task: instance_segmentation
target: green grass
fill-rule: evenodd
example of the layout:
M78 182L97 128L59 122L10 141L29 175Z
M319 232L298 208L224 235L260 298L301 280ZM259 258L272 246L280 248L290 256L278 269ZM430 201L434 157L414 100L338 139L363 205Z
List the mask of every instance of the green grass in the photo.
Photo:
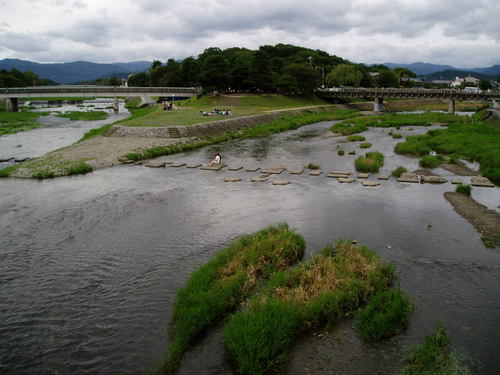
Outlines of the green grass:
M365 304L373 294L388 287L394 274L393 267L382 262L374 252L364 247L359 247L347 242L339 242L335 247L328 246L308 261L301 264L291 270L276 272L260 293L250 300L243 309L232 316L224 329L224 343L238 373L257 375L278 372L286 361L289 348L294 340L304 331L324 326L350 314Z
M347 140L351 142L360 141L364 141L367 139L363 136L359 136L353 135L354 136L349 136L348 135Z
M9 177L11 173L15 171L17 169L18 165L13 165L0 169L0 178L4 178Z
M392 136L394 139L398 139L402 138L402 134L398 133L393 133Z
M355 161L355 166L357 171L362 172L370 173L374 173L378 172L380 168L384 165L384 157L382 153L374 151L376 152L369 152L364 156L358 157Z
M34 158L22 163L17 164L6 168L0 171L0 177L7 177L12 176L17 172L22 172L21 175L29 176L32 178L41 180L61 176L84 174L91 172L94 169L85 163L85 160L77 161L67 161L61 160L54 155L49 153L42 158Z
M310 163L309 164L305 166L305 168L313 170L317 170L321 168L320 167L318 164Z
M338 155L341 156L343 156L345 154L345 150L343 149L339 149L338 151Z
M367 149L365 148L369 148L373 145L372 144L368 142L364 142L360 144L360 148Z
M85 112L77 111L70 111L62 113L55 115L58 117L63 118L67 118L74 121L75 120L91 121L104 120L108 118L108 113L101 111L89 111Z
M443 156L439 155L434 156L426 155L427 156L423 156L419 162L419 165L424 168L430 168L430 169L438 167L444 161Z
M398 166L391 174L393 175L391 176L397 177L399 178L403 173L407 172L407 170L406 168L402 166Z
M357 316L355 324L359 335L365 342L373 342L399 334L407 328L410 315L413 310L410 300L407 295L400 290L396 289L388 289L380 292L374 295L364 310Z
M487 177L497 184L500 184L500 132L489 125L479 121L469 123L456 123L451 125L445 129L438 129L429 131L426 135L408 137L405 142L398 143L395 148L396 153L420 156L426 155L432 150L444 155L450 155L473 161L479 161L481 168L481 174Z
M471 372L467 365L460 362L463 362L456 353L452 352L450 348L450 340L444 327L438 326L435 333L425 337L424 342L409 352L405 358L405 365L398 375L469 375Z
M356 111L339 109L333 111L316 113L306 110L299 114L280 118L269 123L247 128L240 131L234 131L225 133L216 137L210 137L194 143L186 143L163 147L156 147L125 155L128 158L132 160L140 160L187 151L205 146L222 142L232 139L242 139L249 138L264 137L275 133L293 130L305 125L322 121L334 120L348 117L356 114Z
M0 112L0 136L10 134L14 134L21 131L28 130L40 127L40 124L36 120L41 116L46 116L50 114L49 112L26 112L22 111L20 112Z
M462 193L467 195L469 196L471 195L471 191L472 189L471 185L467 184L458 184L456 190L456 192Z
M490 248L496 248L496 246L495 242L491 240L486 237L482 236L484 237L481 237L481 240L485 246L485 247Z
M215 257L192 274L185 287L178 292L175 304L175 308L170 328L170 335L172 339L167 352L154 372L159 373L172 373L177 366L183 354L199 335L220 321L239 306L249 295L258 283L259 279L267 277L277 270L282 270L301 259L303 255L305 244L304 239L298 234L290 230L287 224L281 224L277 226L272 226L251 235L243 236L218 253Z

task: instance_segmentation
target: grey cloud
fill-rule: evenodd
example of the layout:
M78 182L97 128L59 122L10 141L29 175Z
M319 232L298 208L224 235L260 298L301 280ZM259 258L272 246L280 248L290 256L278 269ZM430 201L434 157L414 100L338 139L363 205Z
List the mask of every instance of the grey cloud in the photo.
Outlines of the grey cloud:
M58 30L49 32L48 35L52 37L84 43L91 46L98 47L106 47L112 44L112 35L111 31L113 26L113 22L105 17L96 19L79 20L68 29L64 30Z
M42 51L47 48L47 41L45 38L30 34L26 33L0 32L0 45L5 49L9 49L14 51L25 52L35 52Z

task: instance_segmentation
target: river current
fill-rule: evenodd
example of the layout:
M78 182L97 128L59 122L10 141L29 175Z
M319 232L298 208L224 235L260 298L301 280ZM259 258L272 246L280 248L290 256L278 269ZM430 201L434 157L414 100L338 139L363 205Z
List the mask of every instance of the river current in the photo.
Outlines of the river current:
M0 373L12 374L140 374L155 364L167 347L167 329L176 293L195 270L238 236L284 221L304 236L307 242L306 259L327 244L342 238L352 238L372 248L397 268L402 288L412 297L416 309L409 329L404 335L407 345L415 345L441 321L447 329L454 345L468 352L474 363L474 374L495 374L500 366L497 350L500 345L500 252L484 246L473 226L457 214L443 197L443 192L456 190L454 185L404 184L391 179L374 188L362 187L359 183L341 184L325 175L331 170L354 170L353 160L362 152L358 142L344 143L345 138L322 138L331 123L323 122L261 139L232 141L187 153L158 158L162 160L206 163L214 152L220 151L224 162L234 165L267 167L282 163L288 170L312 163L319 164L325 173L321 176L291 175L286 171L276 179L290 179L291 184L284 186L249 182L259 173L222 171L218 172L166 167L157 169L136 165L125 165L95 171L87 175L66 177L42 181L11 179L0 180ZM399 165L417 169L419 160L392 154L397 141L388 135L389 129L372 129L362 134L373 144L371 149L383 152L386 158L382 172L389 173ZM498 188L473 188L473 198L498 211L500 192ZM425 133L429 128L401 129L403 135ZM337 156L338 147L356 151L357 155ZM242 182L224 183L223 178L242 177ZM453 174L437 168L436 173L448 178Z

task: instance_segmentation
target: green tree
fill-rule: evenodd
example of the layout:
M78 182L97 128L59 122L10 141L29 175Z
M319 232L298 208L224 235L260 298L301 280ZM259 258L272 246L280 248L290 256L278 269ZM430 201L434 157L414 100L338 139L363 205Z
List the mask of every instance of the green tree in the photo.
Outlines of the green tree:
M229 78L227 73L229 69L229 65L223 53L219 48L212 47L205 50L203 54L199 56L200 64L200 72L199 79L202 86L208 89L212 89L223 90L227 88L229 82Z
M292 77L296 81L295 85L300 93L305 94L312 94L317 87L321 84L321 74L318 69L313 68L308 65L294 63L289 65L285 67L284 71L285 75Z
M379 86L384 87L399 87L399 79L396 73L390 70L382 70L379 74L377 80Z
M150 79L149 75L145 72L141 72L141 73L134 74L129 77L128 82L128 86L133 87L146 87L150 86Z
M159 60L154 60L152 63L151 70L153 70L157 68L162 65L161 61Z
M481 90L487 90L492 88L492 85L490 80L481 79L479 83L479 86Z
M412 71L406 68L399 67L392 70L398 75L399 78L416 78L416 74Z
M359 87L361 82L363 78L363 74L357 69L355 65L349 64L340 64L331 71L326 77L326 81L328 86L348 86Z
M196 59L192 57L188 57L183 60L181 64L181 70L183 86L200 86L199 79L199 65Z

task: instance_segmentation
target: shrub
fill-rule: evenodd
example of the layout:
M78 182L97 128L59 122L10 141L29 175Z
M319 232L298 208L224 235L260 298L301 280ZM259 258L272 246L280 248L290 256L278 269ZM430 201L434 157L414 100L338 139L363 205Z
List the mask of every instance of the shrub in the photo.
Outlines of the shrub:
M351 142L360 141L364 141L367 139L363 136L357 136L353 135L348 137L347 136L347 140Z
M471 185L467 184L459 184L458 186L457 184L456 192L462 193L467 195L469 196L471 195L471 191L472 189Z
M368 142L364 142L360 144L360 148L369 148L373 145L372 144Z
M339 149L338 151L338 155L341 156L343 156L345 154L345 150L343 149Z
M402 134L398 133L393 133L392 136L393 138L398 139L402 138Z
M384 165L384 157L382 153L378 152L370 152L363 156L358 157L355 161L355 166L357 171L362 172L367 172L374 173L378 172L380 168Z
M90 172L94 169L87 164L83 162L79 162L81 163L78 163L69 167L67 172L67 176L68 175L85 174Z
M391 290L382 291L374 295L366 307L358 316L355 323L358 333L362 339L368 342L372 342L398 334L407 328L409 321L409 316L413 309L412 305L408 297L401 291L397 289L389 289Z
M316 164L312 163L309 163L306 167L307 169L316 170L320 169L320 166Z
M392 176L397 177L399 178L403 173L407 172L407 170L406 168L402 166L398 166L392 173Z
M444 160L442 156L441 155L431 156L427 155L427 156L422 157L419 163L421 167L428 168L435 168L440 165L443 161Z

